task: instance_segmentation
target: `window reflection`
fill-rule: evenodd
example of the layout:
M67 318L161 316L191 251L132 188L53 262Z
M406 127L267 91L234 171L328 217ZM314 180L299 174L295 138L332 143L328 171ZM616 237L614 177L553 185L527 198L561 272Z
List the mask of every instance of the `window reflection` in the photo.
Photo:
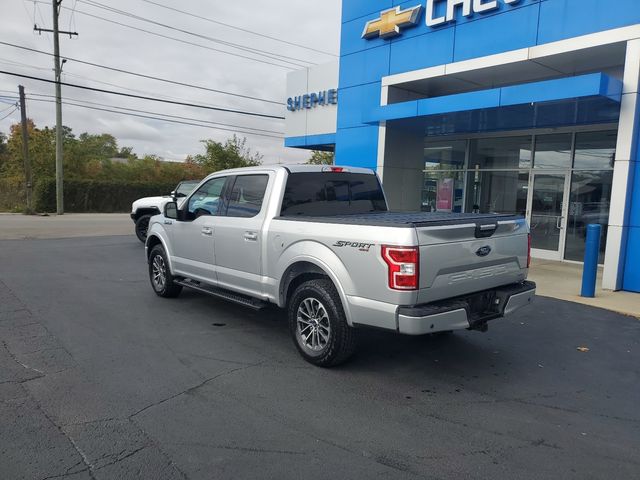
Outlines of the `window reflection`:
M586 234L586 227L590 224L599 224L603 226L601 242L599 263L604 263L604 255L606 243L613 175L613 171L592 171L574 172L572 177L566 240L565 260L583 261L585 252Z
M556 169L566 169L571 167L572 133L560 134L540 135L536 137L535 148L534 167L537 169L543 168Z
M574 168L579 169L592 169L597 170L613 168L615 158L617 138L617 131L606 131L604 132L592 132L578 133L576 136L576 144Z
M424 150L424 160L425 170L454 170L463 169L465 160L467 143L466 139L461 141L439 142L431 142L426 144Z
M466 211L481 213L502 213L522 215L526 215L526 210L528 193L529 171L470 171L468 174Z
M464 184L464 175L462 171L444 171L432 172L426 171L424 175L424 182L421 207L422 211L431 212L439 211L446 212L454 212L459 213L463 212Z
M490 138L471 140L471 146L469 168L492 169L508 169L529 168L531 164L531 158L532 136L524 136L522 137Z
M550 196L541 179L558 176L558 185L554 188L556 207L548 225L559 231L541 237L553 239L548 248L539 243L539 249L558 250L561 243L557 237L566 234L564 259L583 261L586 226L591 223L604 225L600 261L603 261L610 204L617 135L616 130L573 133L556 133L552 134L454 140L432 142L427 138L424 148L424 179L422 197L422 211L441 211L518 214L527 215L528 199L538 225L543 216L541 203ZM565 198L563 179L571 175L571 188L569 198ZM539 180L530 192L530 177L534 172ZM566 215L566 231L556 227L561 223Z

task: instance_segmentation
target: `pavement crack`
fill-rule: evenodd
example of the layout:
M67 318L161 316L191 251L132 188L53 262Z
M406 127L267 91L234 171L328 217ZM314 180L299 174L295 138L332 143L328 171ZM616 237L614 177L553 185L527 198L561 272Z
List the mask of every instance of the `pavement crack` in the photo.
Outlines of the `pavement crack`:
M45 377L45 375L38 375L40 376L31 377L27 379L19 380L9 380L0 382L0 385L7 384L13 384L20 385Z
M229 360L210 356L185 352L178 352L171 350L176 356L181 355L197 358L216 361L223 363L228 363L237 365L248 366L254 366L255 364L244 362Z
M15 354L11 351L7 343L2 339L2 346L12 360L26 370L32 371L37 373L38 375L34 377L29 378L18 381L6 381L0 382L0 384L5 383L12 383L21 384L35 379L44 377L45 373L38 369L29 366L19 361Z
M93 467L89 460L82 450L80 449L71 436L66 433L53 419L44 409L38 400L23 386L22 388L27 396L31 398L37 408L43 415L59 432L62 436L68 440L71 445L81 458L81 461L75 464L72 468L81 463L87 468L83 471L87 471L91 479L95 480L92 470Z
M40 480L49 480L66 477L70 475L75 475L79 473L88 472L90 472L89 471L88 467L75 471L70 470L83 462L78 462L77 464L69 468L62 474L44 477Z
M265 453L270 454L293 455L306 455L309 453L302 451L285 450L275 449L270 449L254 447L248 447L233 445L213 444L194 442L177 442L172 444L177 446L190 447L201 447L215 449L238 451L250 453Z
M184 480L189 480L187 474L181 469L178 466L168 454L164 450L139 423L135 421L134 417L130 417L129 422L136 426L140 431L148 440L151 444L146 446L152 446L156 448L160 453L163 456L167 459L169 465L170 465L181 475Z
M137 448L125 455L120 457L127 449L121 451L115 454L104 455L97 460L104 459L110 457L116 457L115 460L99 466L93 471L98 471L107 467L111 466L120 462L135 455L141 451L149 447L149 445L144 445L138 448Z
M110 417L110 418L90 420L87 421L70 423L61 425L62 428L81 426L89 425L97 423L104 423L112 421L126 420L124 418L116 417Z
M261 365L266 362L260 362L258 363L246 365L227 371L206 379L200 383L168 397L148 405L130 415L128 418L131 419L152 408L156 407L172 400L186 394L190 394L205 386L215 380L222 377L227 376L240 371Z

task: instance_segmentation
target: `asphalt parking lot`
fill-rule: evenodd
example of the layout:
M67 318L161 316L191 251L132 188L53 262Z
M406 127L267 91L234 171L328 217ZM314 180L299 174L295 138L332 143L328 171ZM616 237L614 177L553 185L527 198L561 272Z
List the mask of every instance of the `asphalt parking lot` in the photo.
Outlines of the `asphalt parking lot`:
M640 321L603 310L539 297L533 307L513 318L493 322L488 333L464 332L449 336L410 338L363 330L357 357L339 369L325 370L308 365L298 355L288 335L284 317L279 311L254 312L185 290L178 300L156 298L148 284L142 246L132 235L90 238L0 241L0 479L173 479L480 478L557 479L639 478L640 472Z

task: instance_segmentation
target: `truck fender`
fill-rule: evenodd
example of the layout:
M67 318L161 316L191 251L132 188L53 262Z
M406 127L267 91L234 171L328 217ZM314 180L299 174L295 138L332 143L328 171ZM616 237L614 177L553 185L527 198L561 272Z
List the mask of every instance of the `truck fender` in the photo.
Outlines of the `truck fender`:
M280 279L278 290L278 306L286 308L286 290L290 282L290 272L298 265L306 263L316 266L309 273L321 272L331 279L340 297L348 324L352 325L350 310L346 292L353 291L353 282L345 266L340 259L331 249L320 243L312 241L301 241L290 246L281 254L276 267L276 278Z
M172 252L168 247L168 243L166 237L166 233L162 227L157 223L155 223L150 227L145 244L145 254L148 261L152 248L157 244L161 244L164 249L166 253L167 259L169 263L169 271L173 272L172 261Z

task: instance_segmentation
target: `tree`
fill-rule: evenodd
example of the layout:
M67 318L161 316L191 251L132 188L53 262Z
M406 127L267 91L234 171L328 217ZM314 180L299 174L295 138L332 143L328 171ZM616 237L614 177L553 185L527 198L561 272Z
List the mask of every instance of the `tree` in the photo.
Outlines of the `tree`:
M335 160L335 156L334 152L320 151L315 150L312 154L306 164L313 165L333 165Z
M259 152L253 153L251 149L246 145L247 141L245 137L241 138L235 135L223 144L210 139L201 141L205 146L205 151L204 155L198 154L193 158L194 162L205 168L208 172L212 172L229 169L261 165L263 156Z
M6 135L0 131L0 177L4 174L7 164L9 160L8 150L7 139Z

